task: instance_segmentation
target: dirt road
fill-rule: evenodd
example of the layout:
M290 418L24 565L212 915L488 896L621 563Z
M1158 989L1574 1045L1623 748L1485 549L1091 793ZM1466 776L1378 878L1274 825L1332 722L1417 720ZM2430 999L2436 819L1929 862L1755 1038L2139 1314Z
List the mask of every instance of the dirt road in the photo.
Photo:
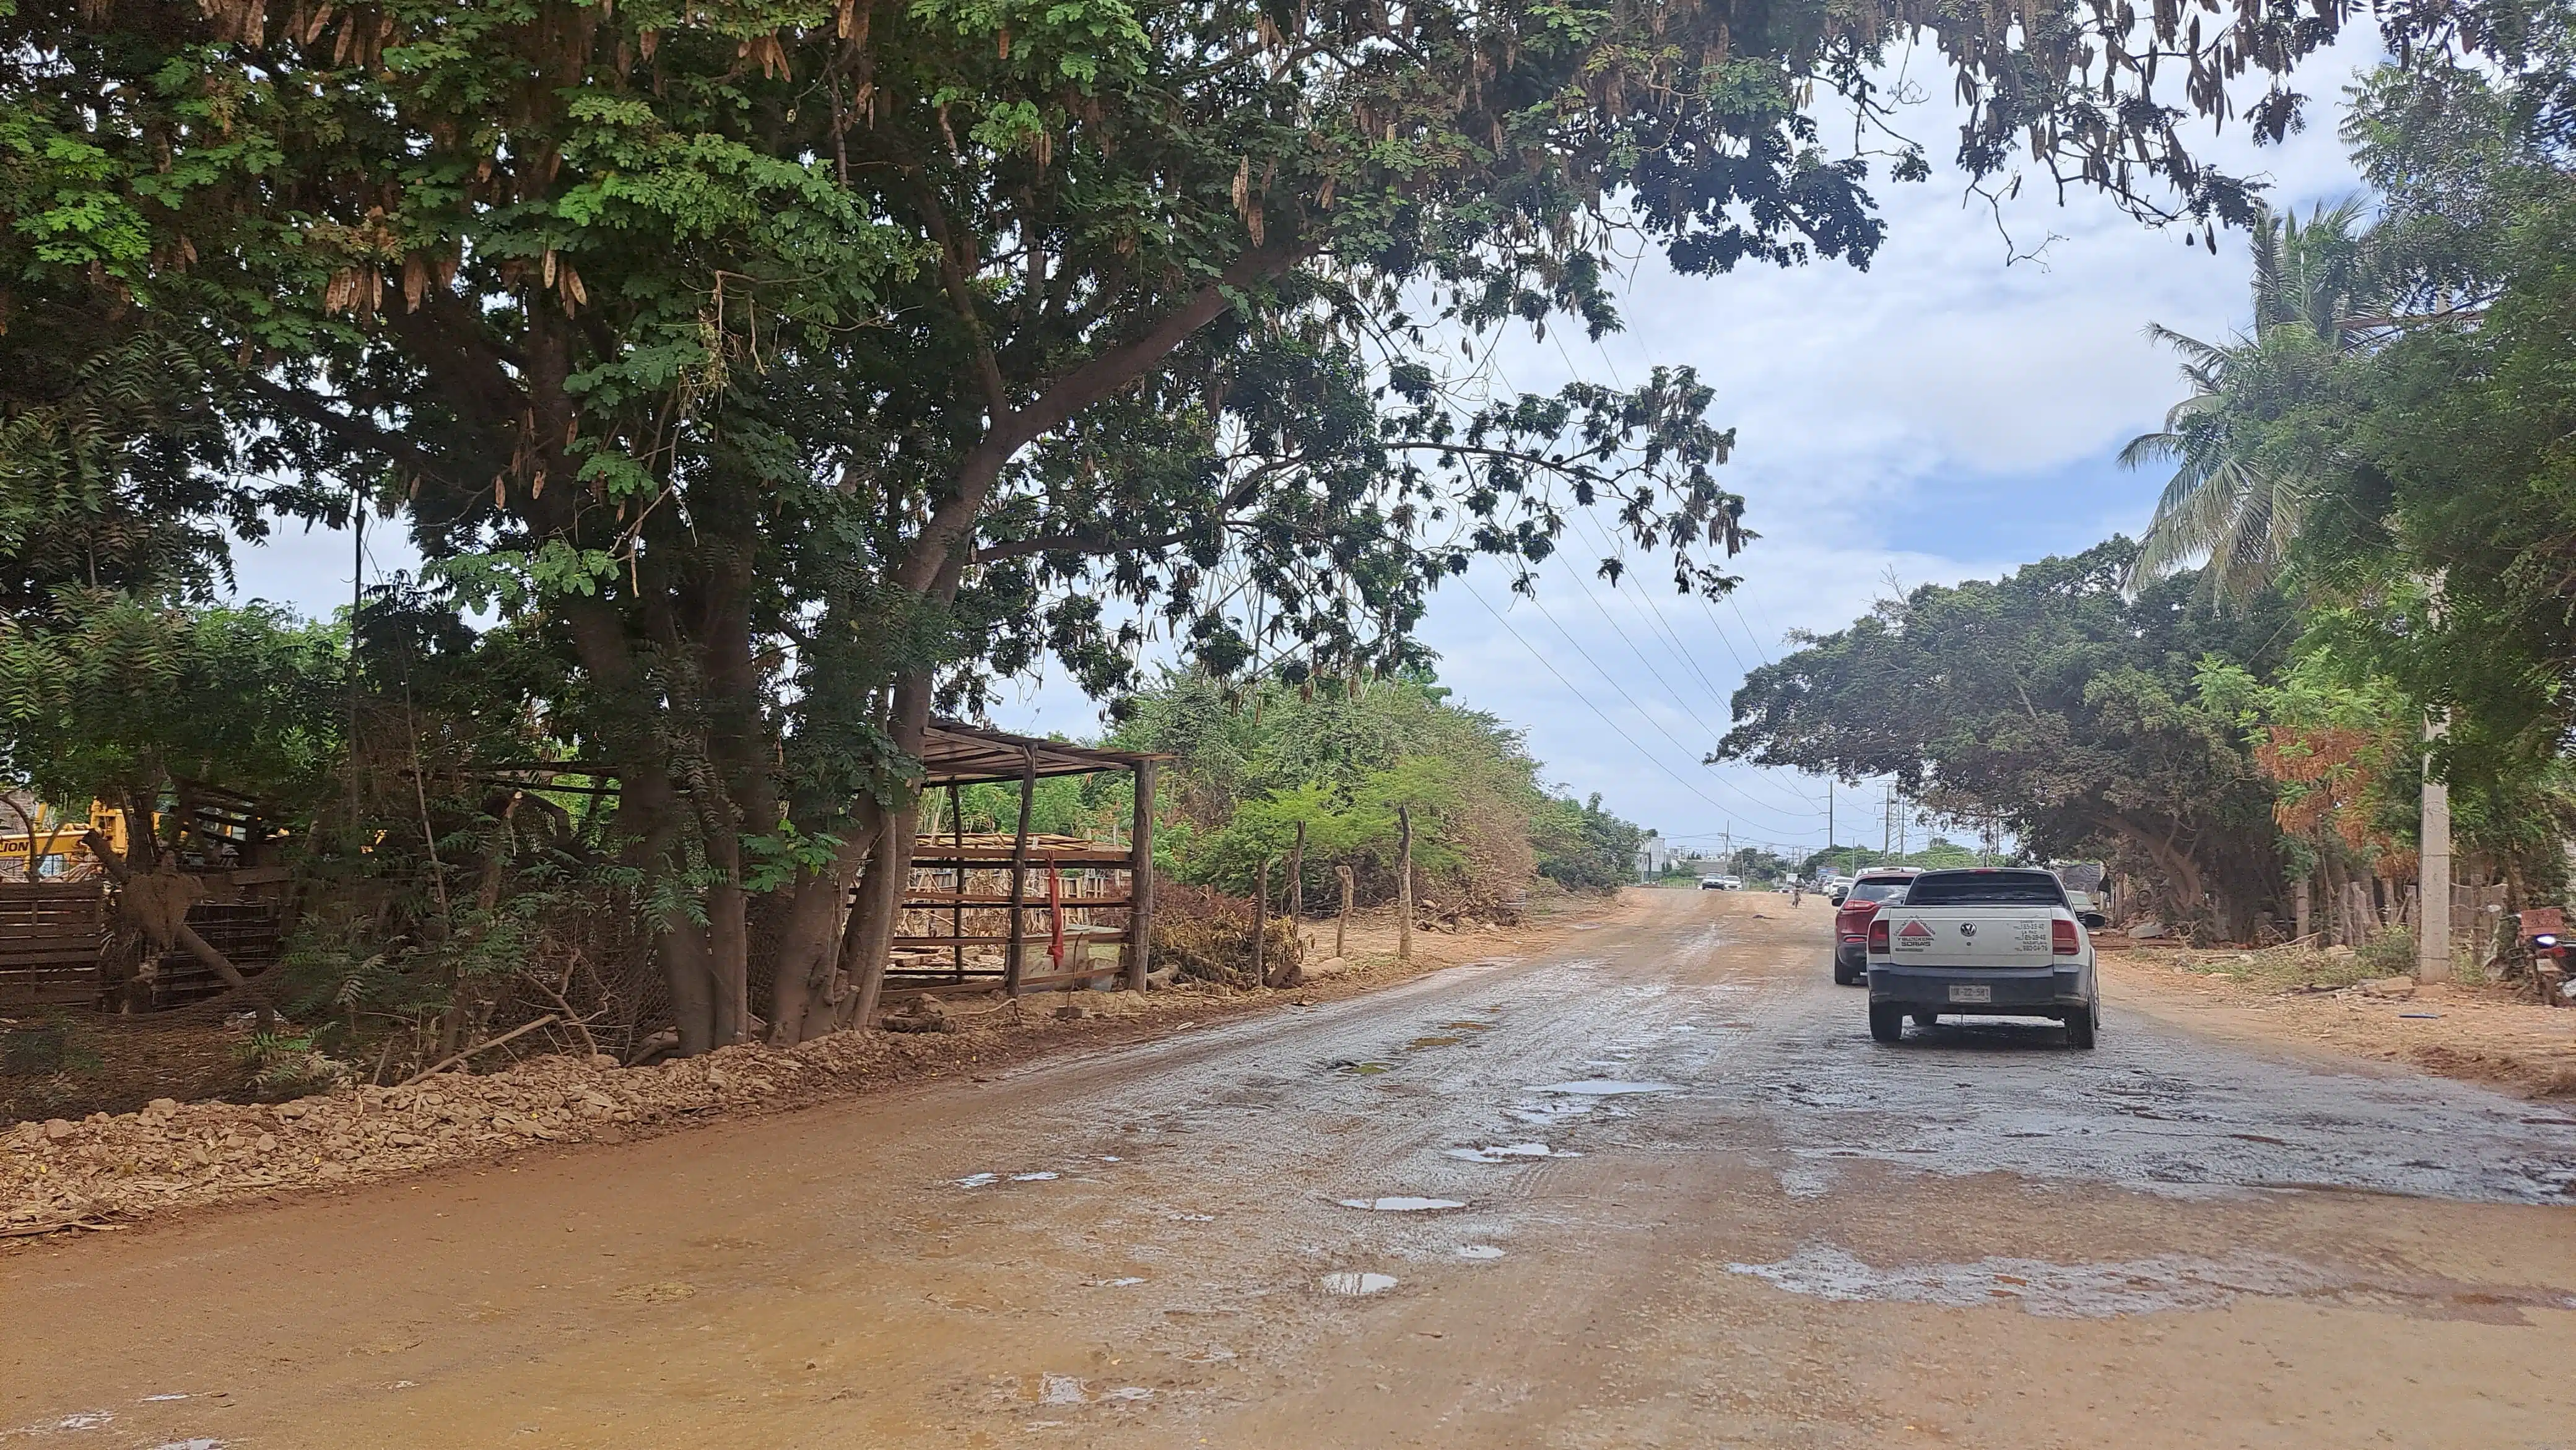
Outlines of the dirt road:
M808 1112L54 1246L0 1263L0 1438L31 1446L678 1446L2564 1446L2576 1443L2568 1345L2576 1325L2576 1120L2545 1107L2382 1066L2252 1055L2111 999L2099 1052L2076 1054L2046 1025L1938 1028L1895 1050L1868 1042L1858 993L1826 979L1827 908L1765 895L1655 892L1545 958L1457 967L1374 995Z

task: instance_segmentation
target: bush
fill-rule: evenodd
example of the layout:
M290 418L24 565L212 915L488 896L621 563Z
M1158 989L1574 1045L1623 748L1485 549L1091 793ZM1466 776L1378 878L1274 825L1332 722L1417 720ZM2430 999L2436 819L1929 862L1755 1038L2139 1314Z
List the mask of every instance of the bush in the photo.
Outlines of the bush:
M2416 967L2416 944L2411 932L2402 928L2389 928L2374 934L2355 950L2356 959L2382 976L2411 975Z

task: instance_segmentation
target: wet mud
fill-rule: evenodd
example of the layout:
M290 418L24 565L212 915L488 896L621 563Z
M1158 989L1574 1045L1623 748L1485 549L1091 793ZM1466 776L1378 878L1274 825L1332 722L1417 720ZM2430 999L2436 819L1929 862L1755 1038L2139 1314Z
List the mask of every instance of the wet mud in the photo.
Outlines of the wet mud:
M384 1187L20 1255L0 1288L0 1322L46 1328L0 1341L0 1421L12 1445L1228 1445L1659 1446L2548 1445L2575 1408L2560 1361L2576 1316L2576 1121L2474 1088L2371 1065L2222 1046L2110 1004L2099 1051L2078 1054L2046 1023L1944 1022L1891 1049L1869 1042L1860 993L1830 985L1821 903L1649 892L1563 955L1480 962L1344 1001L785 1117Z

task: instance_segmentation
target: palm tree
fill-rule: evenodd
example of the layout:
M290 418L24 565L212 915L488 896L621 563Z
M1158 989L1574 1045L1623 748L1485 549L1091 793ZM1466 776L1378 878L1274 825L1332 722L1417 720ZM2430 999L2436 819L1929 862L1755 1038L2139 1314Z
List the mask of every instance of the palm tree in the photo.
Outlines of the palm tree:
M2204 583L2222 599L2243 600L2270 584L2278 573L2312 496L2314 459L2298 441L2284 447L2270 426L2296 409L2320 367L2366 344L2386 290L2377 275L2363 203L2358 198L2314 209L2304 225L2292 214L2259 214L2252 233L2254 328L2223 345L2207 343L2156 324L2147 335L2179 353L2192 394L2168 409L2162 430L2134 438L2118 455L2125 468L2167 461L2174 466L2132 567L2133 586L2205 563Z

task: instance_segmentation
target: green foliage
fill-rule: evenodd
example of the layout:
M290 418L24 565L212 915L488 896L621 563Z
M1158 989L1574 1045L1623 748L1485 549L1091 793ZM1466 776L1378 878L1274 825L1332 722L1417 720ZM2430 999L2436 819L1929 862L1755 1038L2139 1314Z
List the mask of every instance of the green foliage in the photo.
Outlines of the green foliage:
M1306 827L1306 898L1311 905L1337 899L1336 866L1351 867L1363 900L1382 900L1394 893L1401 807L1412 814L1415 868L1435 898L1490 906L1517 896L1538 873L1577 889L1605 889L1629 878L1639 829L1589 805L1547 797L1517 734L1489 715L1459 707L1423 674L1357 691L1321 681L1305 692L1270 684L1232 695L1204 673L1177 671L1134 699L1111 742L1123 748L1165 751L1178 757L1161 786L1166 819L1158 837L1158 859L1178 878L1248 894L1265 860L1273 863L1274 892L1286 896L1285 864L1300 823Z
M160 607L104 590L64 589L48 611L0 615L0 761L49 801L155 805L178 780L212 785L273 803L280 821L302 817L327 790L344 751L349 679L344 628L306 622L266 604L221 608Z
M1999 181L2023 145L2142 212L2242 221L2251 190L2193 158L2179 130L2248 65L2277 77L2332 38L2345 12L2256 0L2215 28L2160 7L2142 59L2133 16L2079 0L2010 9L1802 0L1775 8L1177 5L1151 0L742 0L722 6L406 0L279 13L254 0L176 8L26 0L0 7L0 518L11 651L35 650L65 586L115 592L148 613L221 577L220 522L254 533L268 510L342 519L367 500L399 514L431 569L355 631L406 640L361 681L440 771L511 743L601 763L625 784L602 831L671 936L673 1000L732 999L745 948L704 935L745 888L844 889L801 850L909 797L918 774L903 750L935 700L960 710L1048 654L1095 694L1126 690L1149 640L1168 640L1211 675L1305 685L1402 673L1429 590L1480 554L1544 560L1575 510L1596 508L1686 587L1716 594L1748 531L1716 473L1733 443L1688 369L1513 396L1452 352L1507 326L1618 326L1609 280L1644 245L1687 274L1872 256L1883 237L1863 157L1832 155L1810 107L1820 87L1879 109L1878 68L1924 37L1954 73L1964 165ZM1514 746L1476 754L1464 729L1444 758L1476 764L1446 806L1367 743L1216 788L1258 798L1305 770L1345 803L1417 792L1474 879L1525 877L1529 788ZM121 745L131 779L182 768L190 722L169 720ZM288 790L304 756L271 724L239 750L244 778ZM437 802L414 803L439 921L455 922ZM2298 97L2276 89L2249 118L2275 138L2297 121ZM488 648L453 638L474 600L502 615ZM352 843L388 816L362 801L347 812Z
M2275 909L2280 878L2268 794L2232 721L2202 702L2195 679L2201 660L2213 654L2265 673L2279 664L2287 611L2275 594L2222 613L2186 575L2128 592L2136 546L2119 538L2077 555L2031 563L2001 580L1925 586L1750 676L1733 701L1735 720L1720 755L1848 778L1889 777L1935 812L1965 822L2000 825L2037 859L2117 857L2167 885L2167 910L2184 917L2215 911L2241 937L2256 910Z
M2564 441L2576 427L2576 276L2565 241L2576 221L2567 62L2576 52L2576 12L2546 3L2498 15L2494 64L2438 48L2381 66L2356 91L2343 133L2378 194L2378 219L2357 231L2357 206L2257 257L2255 332L2224 354L2182 430L2189 458L2223 455L2246 477L2261 477L2276 503L2240 506L2239 521L2266 514L2262 571L2282 568L2304 604L2295 665L2275 678L2227 664L2205 671L2203 696L2246 728L2281 795L2279 814L2301 866L2325 852L2399 876L2412 871L2425 718L2443 720L2435 767L2451 784L2454 824L2464 848L2554 896L2565 865L2556 844L2576 821L2566 753L2576 716L2563 682L2576 664L2575 593L2560 562L2576 541L2576 496ZM2281 257L2304 258L2298 287L2280 286Z
M2253 226L2253 323L2250 331L2224 344L2208 344L2158 326L2150 334L2181 354L2192 395L2169 410L2164 430L2131 440L2120 456L2127 467L2159 460L2175 464L2132 568L2135 581L2149 581L2197 563L2205 585L2229 600L2245 600L2276 582L2319 485L2321 432L2305 414L2319 394L2318 380L2367 342L2391 300L2391 286L2357 198L2329 208L2320 204L2303 225L2296 215L2259 214Z
M2386 928L2373 934L2354 951L2359 963L2380 976L2413 976L2417 965L2417 950L2413 935L2404 928Z
M1539 855L1538 873L1572 890L1600 892L1612 890L1634 879L1636 855L1645 840L1645 829L1603 810L1596 792L1583 803L1557 797L1542 800L1533 813L1532 836Z

